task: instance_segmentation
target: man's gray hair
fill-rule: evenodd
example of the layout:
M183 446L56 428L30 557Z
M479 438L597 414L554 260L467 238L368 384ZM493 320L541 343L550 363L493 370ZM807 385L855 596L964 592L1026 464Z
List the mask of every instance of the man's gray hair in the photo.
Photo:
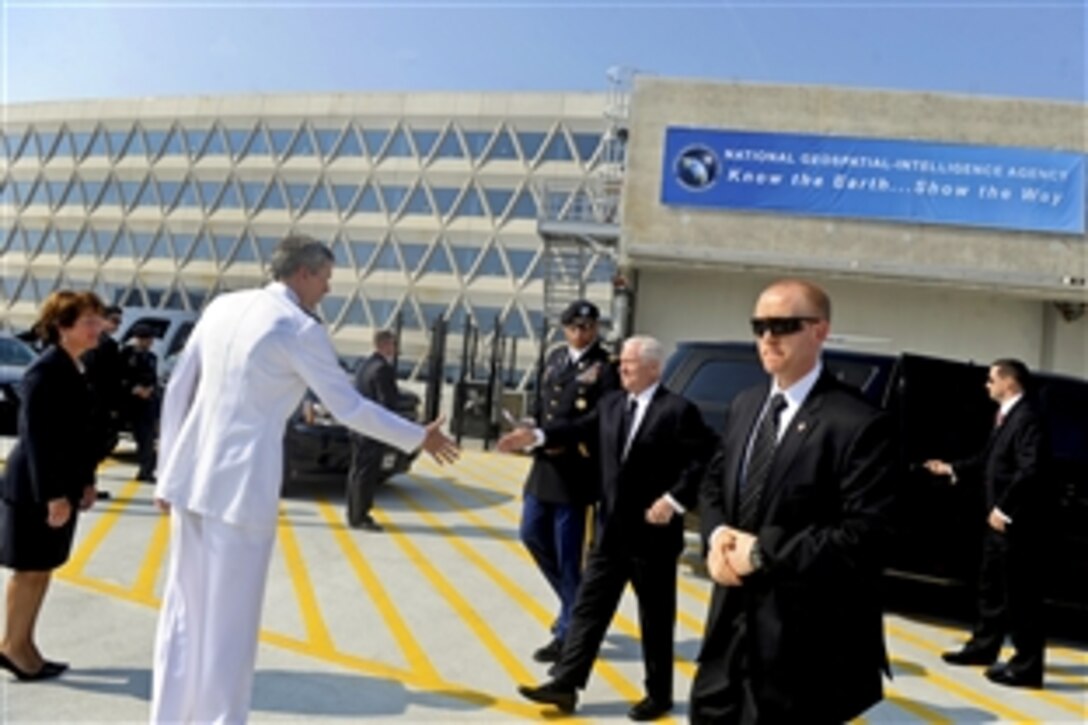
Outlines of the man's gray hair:
M639 359L644 362L658 365L659 366L663 365L665 361L665 352L663 346L656 338L645 335L638 335L627 338L625 345L629 344L637 346Z
M313 273L317 273L327 265L332 264L335 260L333 253L326 245L306 235L289 235L279 242L273 252L270 263L270 270L274 280L283 280L290 277L302 267Z

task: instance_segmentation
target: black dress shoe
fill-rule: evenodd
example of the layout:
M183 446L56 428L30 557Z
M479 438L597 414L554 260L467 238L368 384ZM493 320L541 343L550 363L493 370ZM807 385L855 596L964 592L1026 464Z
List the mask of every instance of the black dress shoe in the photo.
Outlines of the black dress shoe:
M577 704L577 694L575 689L553 680L536 687L524 685L518 685L518 692L524 697L535 702L553 705L566 714L574 711Z
M546 645L536 650L532 656L535 661L545 663L549 662L553 663L559 661L562 651L563 643L561 639L557 637Z
M98 490L96 494L97 500L108 500L112 498L111 493L106 490Z
M384 531L383 527L371 517L367 517L357 522L348 524L353 528L373 532L380 532Z
M997 658L997 654L988 652L980 649L975 649L966 647L961 650L942 653L941 657L947 663L955 665L990 665L994 663Z
M1006 665L997 664L987 668L984 675L991 681L995 683L1007 686L1040 689L1043 687L1043 678L1041 674L1035 675L1034 676L1027 673L1018 673L1014 671Z
M633 721L650 721L655 720L670 712L673 706L672 702L668 700L659 700L648 696L630 708L628 712L628 717Z
M5 669L15 676L17 680L24 682L51 679L59 676L66 668L58 668L56 663L44 663L42 667L36 672L27 672L21 669L10 660L7 656L0 654L0 668Z

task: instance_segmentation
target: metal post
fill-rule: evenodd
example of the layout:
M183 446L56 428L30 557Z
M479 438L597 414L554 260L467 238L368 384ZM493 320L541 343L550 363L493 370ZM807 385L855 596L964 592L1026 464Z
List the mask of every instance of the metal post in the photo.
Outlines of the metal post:
M500 316L496 314L494 321L488 379L485 400L485 408L487 419L487 426L485 431L483 444L484 450L488 450L496 427L495 404L496 399L495 389L500 377L500 352L501 322Z
M440 315L435 321L432 330L427 368L428 372L425 402L425 422L436 420L440 411L442 386L444 379L444 361L446 341L446 319Z

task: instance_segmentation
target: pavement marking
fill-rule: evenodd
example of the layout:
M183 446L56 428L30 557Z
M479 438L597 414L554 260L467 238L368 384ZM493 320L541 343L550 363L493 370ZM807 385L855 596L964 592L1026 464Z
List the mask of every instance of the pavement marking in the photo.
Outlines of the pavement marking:
M955 722L935 710L907 697L892 687L885 686L885 694L884 701L919 718L925 722L943 725Z
M69 578L80 577L84 568L97 549L120 519L121 515L131 502L142 485L139 481L131 480L125 484L117 497L105 506L105 511L101 513L93 528L84 537L76 550L65 565L55 573L60 578Z
M169 542L170 526L170 518L168 514L162 513L159 517L146 552L135 581L130 591L134 597L150 601L154 601L154 591L158 576L166 554Z
M423 507L408 494L403 492L402 496L417 514L436 530L443 532L445 536L451 537L453 545L467 558L490 578L519 605L546 628L550 627L552 615L540 602L515 583L431 515L427 514ZM500 532L476 515L466 510L450 497L425 479L409 473L410 478L426 488L431 494L440 499L479 529L501 542L521 558L527 557L525 550L502 536ZM623 697L633 703L641 699L642 694L639 688L628 680L617 669L599 657L594 664L594 670L600 675ZM536 678L528 682L537 682Z
M321 653L336 650L333 640L325 622L296 537L290 522L281 504L278 525L278 535L279 547L282 551L287 571L291 579L309 642Z

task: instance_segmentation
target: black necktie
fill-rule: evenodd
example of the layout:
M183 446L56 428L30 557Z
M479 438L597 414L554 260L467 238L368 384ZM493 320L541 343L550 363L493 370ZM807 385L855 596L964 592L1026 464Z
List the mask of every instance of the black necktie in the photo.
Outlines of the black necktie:
M782 393L776 393L771 399L765 414L757 428L742 482L738 523L739 528L746 531L752 531L758 512L762 491L772 464L777 443L778 426L781 413L788 405Z
M631 432L638 405L637 399L632 397L624 411L621 421L620 430L619 448L622 459L626 451L628 438Z

